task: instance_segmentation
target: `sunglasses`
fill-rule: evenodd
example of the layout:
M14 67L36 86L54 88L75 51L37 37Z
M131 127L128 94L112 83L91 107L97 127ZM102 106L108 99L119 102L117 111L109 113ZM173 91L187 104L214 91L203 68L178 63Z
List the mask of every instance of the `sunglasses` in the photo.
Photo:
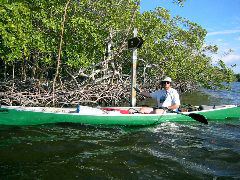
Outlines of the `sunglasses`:
M162 81L161 84L170 84L170 82L168 81Z

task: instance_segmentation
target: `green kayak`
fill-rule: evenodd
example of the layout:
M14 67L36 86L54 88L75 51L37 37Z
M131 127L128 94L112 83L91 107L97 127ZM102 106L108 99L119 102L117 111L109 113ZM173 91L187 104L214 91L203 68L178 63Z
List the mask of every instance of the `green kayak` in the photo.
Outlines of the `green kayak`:
M12 125L16 126L33 125L47 124L54 123L77 123L89 125L116 125L139 126L159 124L165 122L181 122L188 121L190 122L198 120L199 116L200 116L208 121L220 121L232 119L240 119L240 107L233 105L223 105L214 107L209 106L205 109L200 111L187 112L179 113L166 113L161 115L157 114L142 114L138 113L130 114L126 113L129 108L125 107L101 108L94 108L85 106L81 106L80 111L76 113L76 109L72 108L62 108L40 107L32 107L10 106L0 106L0 125ZM135 109L138 110L137 106ZM197 115L197 118L194 116Z

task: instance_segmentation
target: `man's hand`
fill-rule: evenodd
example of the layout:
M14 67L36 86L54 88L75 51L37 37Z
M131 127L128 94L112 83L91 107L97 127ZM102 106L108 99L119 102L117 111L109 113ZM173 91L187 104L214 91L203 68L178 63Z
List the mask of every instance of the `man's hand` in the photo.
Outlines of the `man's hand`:
M132 87L134 88L136 92L141 93L141 90L137 87Z
M170 111L172 110L167 107L163 107L161 108L165 111Z
M138 93L143 96L147 97L151 97L151 96L149 92L141 91L138 87L138 86L134 87L133 87L137 93Z

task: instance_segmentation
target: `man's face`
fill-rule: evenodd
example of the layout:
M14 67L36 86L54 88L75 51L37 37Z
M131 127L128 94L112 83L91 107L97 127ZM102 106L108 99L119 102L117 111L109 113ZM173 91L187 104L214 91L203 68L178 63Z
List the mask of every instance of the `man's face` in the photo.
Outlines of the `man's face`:
M171 85L171 82L167 81L162 81L161 83L163 88L165 89L169 89Z

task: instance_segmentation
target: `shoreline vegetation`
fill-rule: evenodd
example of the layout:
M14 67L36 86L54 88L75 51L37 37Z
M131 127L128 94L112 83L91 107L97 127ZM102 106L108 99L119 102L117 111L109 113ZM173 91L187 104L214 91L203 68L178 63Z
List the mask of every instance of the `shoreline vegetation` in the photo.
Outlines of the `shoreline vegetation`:
M71 106L78 104L97 106L116 106L130 103L131 93L131 75L133 50L128 48L128 40L132 38L134 27L138 30L137 35L144 40L142 47L137 50L137 84L143 89L152 91L158 88L161 80L164 76L170 76L174 81L174 87L180 92L194 91L200 87L207 88L229 88L221 82L231 83L236 79L232 70L220 59L217 65L212 65L211 54L215 54L219 51L217 45L207 45L205 39L207 32L204 28L197 24L179 16L171 17L170 12L166 9L159 7L152 11L140 13L140 0L130 1L126 0L118 1L95 0L83 1L50 1L44 0L40 1L34 0L30 2L26 0L20 1L4 1L0 6L0 103L4 105L43 106L54 106L58 107ZM174 0L175 5L182 5L185 0ZM137 101L141 101L143 97L137 95Z
M238 82L240 82L240 74L235 74L236 80Z
M75 107L77 104L95 106L120 106L124 104L130 105L131 89L131 77L126 75L125 77L120 78L118 77L114 78L112 77L100 82L97 78L95 81L88 81L79 83L76 79L72 80L68 79L61 79L61 84L57 84L55 89L55 93L52 92L52 87L53 81L48 81L36 79L27 79L24 81L19 79L4 81L6 82L1 81L0 86L0 99L1 99L0 103L3 105L28 106L44 106L67 107ZM140 87L150 91L159 88L160 81L150 83L147 87L147 83ZM142 96L137 96L137 102L141 101L145 98ZM189 86L188 92L193 90L193 85L191 88ZM181 91L180 86L176 86L178 90ZM184 88L184 93L188 90Z

